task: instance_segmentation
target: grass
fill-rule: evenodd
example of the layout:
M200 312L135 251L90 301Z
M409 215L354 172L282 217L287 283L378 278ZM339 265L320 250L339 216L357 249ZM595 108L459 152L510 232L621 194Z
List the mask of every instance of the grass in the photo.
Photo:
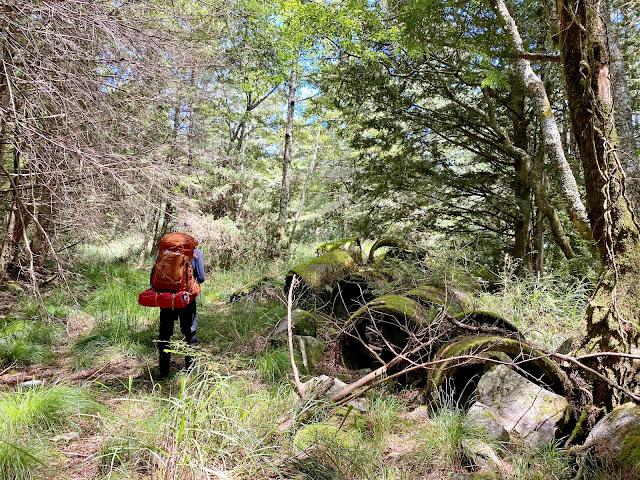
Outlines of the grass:
M287 375L291 373L292 369L288 347L284 346L274 349L269 349L254 358L250 359L249 364L253 367L257 369L262 380L268 383L276 383L285 379ZM302 370L302 359L300 354L297 350L295 360L297 366Z
M123 316L115 319L107 317L103 317L87 336L80 339L71 347L74 354L73 361L75 368L84 368L92 366L98 363L111 362L118 357L132 357L142 359L152 356L157 352L156 342L157 336L156 328L150 325L142 324L138 318L123 314Z
M361 415L352 410L343 423L333 411L321 409L311 418L317 424L332 424L357 442L319 441L303 456L295 446L294 430L277 433L278 419L297 414L301 407L287 377L290 372L288 348L268 348L267 334L287 314L283 303L273 298L249 296L233 304L223 303L233 291L262 276L283 277L288 265L300 263L302 256L275 263L262 262L225 271L210 271L198 304L199 370L188 375L176 374L168 383L156 384L143 375L130 377L129 386L103 380L91 387L115 415L100 409L86 389L60 385L12 391L8 386L0 397L0 480L43 478L44 465L50 466L56 450L50 438L65 429L82 429L77 416L93 412L100 418L99 436L107 438L91 460L99 463L99 478L223 478L391 480L444 477L446 472L468 472L473 466L464 442L484 438L482 433L464 425L464 411L444 397L444 406L423 423L407 420L407 406L391 389L380 387L368 393L369 410ZM122 246L115 261L86 250L86 263L77 263L78 274L71 289L79 295L73 302L62 287L45 292L42 305L25 301L19 307L27 314L6 319L0 326L0 357L4 363L36 363L50 359L50 346L60 341L61 325L66 322L87 322L71 343L72 366L82 368L101 363L108 380L109 366L122 356L138 358L140 365L155 365L158 310L138 307L135 296L148 286L148 270L139 270L126 260L133 247ZM579 328L589 284L548 278L525 280L505 275L502 292L475 294L482 306L512 318L528 337L551 348ZM516 445L509 447L513 479L565 479L570 457L555 444L539 451L527 451ZM426 279L440 275L435 260L413 278ZM464 269L456 263L453 274L463 277ZM22 345L42 346L43 355ZM312 248L298 251L307 258L312 254ZM415 270L407 269L407 279Z
M59 326L36 319L31 320L10 318L4 321L0 328L0 364L5 365L15 363L21 365L27 365L50 362L54 356L50 347L61 335Z
M266 305L256 305L243 299L236 303L202 310L203 314L199 314L199 337L203 343L212 343L214 351L219 352L236 351L242 348L249 351L262 351L265 337L286 314L286 308L279 302L271 301Z
M560 346L566 339L579 334L586 311L588 295L592 286L587 280L564 281L550 276L535 278L519 278L506 272L502 277L503 289L495 294L483 293L478 296L478 303L484 308L511 319L514 323L529 340L548 349L553 350Z
M79 416L99 412L103 409L88 393L85 389L58 384L56 385L46 385L30 388L19 388L14 392L4 394L0 396L0 480L15 480L40 478L44 469L48 468L53 456L53 450L46 439L54 433L59 433L63 429L76 427L75 419Z
M145 272L136 269L125 263L118 263L107 265L83 264L81 270L84 280L85 292L81 301L84 311L92 318L95 325L88 335L78 340L72 347L75 354L74 361L76 368L86 367L102 362L107 362L118 356L142 358L154 355L157 349L155 342L157 335L157 327L153 325L158 313L156 309L142 307L137 304L137 294L147 288L148 276Z
M273 392L258 388L239 377L228 376L209 371L202 371L188 377L177 378L178 385L173 384L167 397L158 391L146 399L153 411L152 415L136 422L127 429L116 433L101 453L102 470L108 473L124 466L130 471L142 467L155 471L162 479L197 478L262 478L265 472L274 470L273 462L279 453L278 444L269 440L278 419L287 411L290 389L278 389Z
M559 442L553 442L549 443L538 449L532 449L526 446L520 446L516 450L517 454L513 456L513 478L520 480L539 480L571 478L570 455L565 449L561 448Z
M394 396L386 392L377 390L377 394L370 396L370 401L369 410L367 413L367 418L370 425L372 437L375 443L380 443L390 434L404 424L400 419L400 415L407 407Z

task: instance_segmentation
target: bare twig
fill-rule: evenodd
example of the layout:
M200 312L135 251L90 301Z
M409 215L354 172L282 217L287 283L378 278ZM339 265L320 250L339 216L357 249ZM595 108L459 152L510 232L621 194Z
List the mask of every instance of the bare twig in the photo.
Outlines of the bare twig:
M288 345L291 365L294 378L294 382L297 390L301 398L305 398L305 393L301 383L298 369L295 360L293 341L293 326L292 315L293 291L298 282L298 277L294 274L292 278L288 294L287 307L287 318L288 322L287 327L288 341Z

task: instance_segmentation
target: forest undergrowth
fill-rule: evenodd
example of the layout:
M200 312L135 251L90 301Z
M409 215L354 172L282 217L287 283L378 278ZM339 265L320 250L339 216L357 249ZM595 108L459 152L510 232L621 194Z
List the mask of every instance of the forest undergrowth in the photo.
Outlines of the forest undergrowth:
M442 389L439 411L421 405L420 390L385 383L364 395L369 408L361 413L350 407L337 408L318 399L300 402L291 383L291 367L287 349L272 347L266 338L286 312L283 291L275 289L228 303L229 295L244 285L260 277L282 278L291 264L313 255L311 248L301 251L297 258L209 272L199 303L198 339L195 369L187 373L180 371L186 347L181 345L179 331L174 336L172 374L167 382L155 382L156 362L157 309L138 307L135 296L147 286L149 265L140 268L112 248L107 254L102 250L84 249L67 284L49 285L38 302L25 294L4 313L0 326L0 480L27 479L321 479L444 479L484 472L468 449L469 442L486 437L484 432L466 427L461 407ZM475 292L473 301L506 315L535 342L553 350L575 334L586 305L589 282L554 278L518 278L507 271L501 277L499 289ZM520 445L493 445L498 449L508 449L508 479L569 479L575 476L574 460L557 442L535 451ZM303 381L321 373L351 380L344 369L331 370L329 362L321 362L316 371L302 371ZM606 468L591 466L584 478L601 479L616 478ZM294 419L289 430L279 428L286 418Z

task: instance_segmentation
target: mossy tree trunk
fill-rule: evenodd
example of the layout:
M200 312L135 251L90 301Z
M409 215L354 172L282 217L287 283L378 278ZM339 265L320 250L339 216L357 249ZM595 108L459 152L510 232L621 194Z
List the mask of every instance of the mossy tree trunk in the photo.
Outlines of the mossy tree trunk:
M584 173L588 213L591 227L603 264L603 271L587 312L585 345L591 350L618 352L629 352L638 346L638 296L635 287L639 270L636 262L639 231L624 189L625 183L624 173L618 157L616 132L613 111L613 100L606 29L602 18L606 15L602 2L595 0L558 0L558 11L561 27L561 44L572 127L579 151ZM599 359L598 369L620 384L625 385L634 373L631 361L609 356ZM608 385L595 384L594 404L610 406L618 401Z
M285 128L284 149L282 173L282 182L280 200L280 205L277 234L276 242L279 248L284 246L286 231L288 220L288 211L290 199L291 181L291 167L293 155L293 125L295 109L295 98L297 90L297 79L298 59L297 56L292 65L291 75L289 81L287 111L287 116Z
M525 158L515 157L515 173L513 186L516 200L517 214L514 226L515 241L514 246L514 257L519 260L518 273L521 274L531 269L532 262L530 236L532 207L531 202L531 189L528 179L530 166ZM511 90L509 101L510 112L513 128L512 141L514 146L525 151L527 150L527 123L525 119L525 93L522 84L515 75L510 78Z
M634 134L633 119L633 107L625 67L623 47L618 37L616 25L611 21L611 13L610 1L605 1L605 9L603 17L606 28L611 68L616 130L619 140L619 151L621 163L627 177L626 189L636 215L640 210L640 167L639 163L640 157L635 153L639 146Z

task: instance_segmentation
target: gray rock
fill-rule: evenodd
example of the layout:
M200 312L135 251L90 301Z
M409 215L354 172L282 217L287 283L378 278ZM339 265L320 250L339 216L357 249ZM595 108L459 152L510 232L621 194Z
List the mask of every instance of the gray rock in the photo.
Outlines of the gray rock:
M26 381L19 384L20 387L29 388L38 387L43 385L45 383L41 380L37 380L33 379L33 380Z
M301 353L304 366L306 370L310 370L321 359L324 354L324 343L323 341L311 336L303 336L297 335L293 337L293 344Z
M331 388L328 390L327 395L329 397L345 388L347 385L346 383L336 378L333 378L334 382Z
M316 397L314 398L326 397L330 397L344 388L348 385L337 378L333 378L326 375L320 375L301 384L306 398ZM348 402L347 405L353 407L357 412L364 413L369 410L369 403L367 399L363 398L357 398Z
M333 387L335 379L326 375L319 375L321 376L314 377L303 383L302 386L303 391L306 398L311 398L312 396L319 397L327 395L328 390Z
M596 455L615 459L623 467L632 467L640 462L640 405L629 402L616 408L597 423L591 431L586 440L585 445L594 447Z
M67 443L74 440L78 440L79 438L79 433L77 432L69 432L67 433L58 435L51 438L51 441L55 443L59 443L63 442Z
M463 425L467 428L480 428L486 432L486 438L493 442L508 442L510 438L508 433L502 425L498 421L493 412L485 405L479 402L475 402L469 409L466 415L466 418Z
M304 310L295 310L292 314L293 335L308 336L316 337L317 327L318 321L316 316ZM288 337L287 336L288 324L288 318L284 317L278 324L274 332L271 336L271 340L276 340Z
M429 407L425 405L416 408L412 411L409 414L410 417L417 420L423 420L427 419L431 417L431 411L432 413L431 407Z
M483 404L494 414L495 418L509 433L516 432L525 442L537 448L544 445L556 438L569 417L569 405L566 399L537 385L503 365L497 365L487 370L479 381L477 389L477 400Z
M491 469L506 470L504 466L504 462L492 447L483 441L471 439L466 439L462 441L462 446L467 457L472 459L474 466L479 467L485 467Z

